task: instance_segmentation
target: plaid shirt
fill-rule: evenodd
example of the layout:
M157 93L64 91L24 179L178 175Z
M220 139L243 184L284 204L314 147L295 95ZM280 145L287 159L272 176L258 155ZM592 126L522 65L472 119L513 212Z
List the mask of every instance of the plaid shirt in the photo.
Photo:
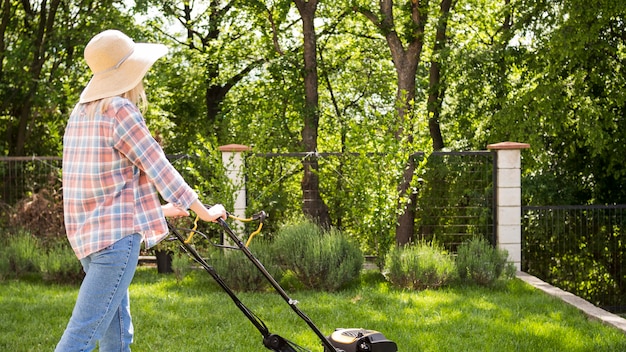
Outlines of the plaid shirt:
M67 237L77 257L81 259L114 243L125 236L135 233L142 233L147 248L152 247L167 235L167 227L157 192L168 202L187 209L198 197L169 162L159 145L151 135L139 110L128 99L114 98L105 113L96 112L94 118L89 118L85 110L86 104L78 105L71 115L65 130L63 156L63 185L64 215Z

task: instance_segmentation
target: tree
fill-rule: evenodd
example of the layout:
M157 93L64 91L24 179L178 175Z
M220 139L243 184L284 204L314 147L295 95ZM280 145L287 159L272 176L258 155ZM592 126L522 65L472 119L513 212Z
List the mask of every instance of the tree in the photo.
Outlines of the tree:
M166 17L173 18L184 28L184 34L180 40L173 34L168 35L181 45L186 47L186 53L195 56L188 59L190 63L197 62L197 57L201 58L204 71L206 115L201 120L196 116L186 116L185 120L172 116L176 124L189 126L190 121L197 121L197 125L190 128L197 131L200 126L209 126L205 134L217 136L218 145L226 142L227 135L220 136L220 131L229 130L229 125L219 123L221 117L229 116L223 109L226 96L234 87L262 64L271 60L273 55L262 48L269 43L266 39L270 35L274 55L284 55L278 39L281 35L277 25L286 15L283 9L277 8L278 19L274 17L275 11L256 1L242 2L218 1L207 4L167 1L158 3ZM301 149L314 153L317 149L317 131L319 123L319 106L317 88L316 36L313 22L317 5L316 1L294 1L299 12L303 23L304 86L305 98L301 113L303 117L303 126L301 132ZM330 220L327 207L319 194L318 161L313 157L303 159L303 176L301 185L303 196L302 211L309 217L324 226L329 226ZM255 37L255 32L250 26L261 23L258 18L263 18L269 29L260 28L261 37ZM137 3L144 10L151 5L150 1ZM254 50L243 51L251 48L255 41L258 45ZM249 60L237 60L238 56ZM237 45L243 42L247 44Z
M437 20L436 30L429 70L429 83L427 105L429 130L433 146L433 150L438 151L444 149L444 143L440 126L440 121L443 99L445 91L445 86L442 80L442 66L445 62L447 57L447 46L448 38L447 33L448 21L451 15L450 11L456 1L450 0L442 0L440 4L439 16Z
M53 30L60 4L60 0L54 0L49 3L45 0L36 5L25 1L16 6L10 1L2 1L2 21L1 30L2 44L0 58L9 64L1 66L0 77L4 83L1 110L5 116L9 117L6 132L8 144L6 148L9 155L24 155L27 141L36 121L33 117L38 91L42 82L42 77L44 73L44 65L49 64L49 59L58 61L50 66L54 67L60 64L61 57L49 57L50 53L55 41ZM14 30L19 22L23 23L23 30L18 32ZM27 70L21 70L25 66Z
M61 139L65 118L76 100L89 75L88 70L80 60L83 47L94 33L114 23L122 27L129 22L114 5L118 1L85 1L69 4L59 0L23 1L13 1L5 0L0 3L0 87L0 116L2 132L5 136L2 147L2 154L16 156L31 154L59 154L61 147Z
M159 20L158 16L149 23L178 45L176 49L185 56L189 65L200 65L203 69L202 75L193 77L203 83L199 86L204 90L203 105L202 110L194 109L193 114L187 113L172 116L176 124L186 129L187 135L195 135L198 131L205 137L216 137L219 144L225 143L226 136L220 135L223 125L221 118L224 114L222 110L224 100L232 88L240 82L253 70L266 60L258 51L249 50L258 40L250 29L251 22L248 18L251 14L248 9L255 10L254 4L249 5L244 2L224 1L198 2L160 1L143 0L137 2L137 10L146 14L150 8L157 8L165 20ZM184 99L178 103L183 107L197 104ZM172 19L176 22L176 26L172 26L166 21ZM187 67L193 72L195 67Z
M118 10L118 1L80 1L69 4L60 0L24 1L0 1L0 135L0 155L18 156L31 155L60 155L62 148L62 138L66 120L80 93L92 74L81 59L84 47L90 38L103 29L111 27L131 27L129 19ZM10 163L2 167L0 187L13 187L15 180L24 177L25 170L17 164ZM18 198L2 200L10 204L24 195L5 192Z
M531 45L526 46L527 54L521 57L528 71L528 78L536 81L526 81L526 86L516 91L515 98L498 117L500 123L511 123L510 112L525 112L529 118L517 124L528 133L532 124L541 126L541 132L530 141L546 151L543 158L537 159L539 169L549 171L540 175L534 173L533 181L549 185L550 193L535 194L535 200L543 199L542 203L562 204L563 200L575 204L597 203L622 204L626 201L626 177L621 156L626 150L623 143L626 118L626 93L623 88L626 81L626 73L623 68L626 63L624 48L626 44L626 8L613 1L598 1L592 6L580 0L563 0L553 7L535 1L527 3L533 11L518 10L521 14L517 29L536 34Z
M302 131L302 144L305 152L317 153L317 144L319 121L319 105L317 59L317 39L314 23L318 0L293 0L302 20L303 32L303 47L305 104L302 112L304 123ZM322 199L319 190L319 166L316 157L312 156L303 159L303 176L302 181L303 205L302 209L305 215L324 227L329 227L331 223L327 206Z
M487 11L467 15L482 16L483 20L471 22L485 24L489 29L476 30L480 35L467 39L465 47L454 48L451 56L464 59L454 59L452 96L456 97L448 111L457 118L452 126L456 146L483 148L486 144L506 140L516 140L530 143L533 152L524 160L523 196L526 204L561 204L622 203L626 200L625 177L620 156L623 152L625 97L622 87L626 81L624 70L624 27L626 10L612 1L600 1L591 6L578 0L566 0L549 3L531 0L496 6L486 5Z
M381 0L376 12L364 6L356 6L355 10L362 14L374 24L385 38L395 67L397 80L396 99L397 118L395 136L399 143L413 144L416 132L412 127L416 124L412 119L417 90L416 83L418 70L427 36L426 31L430 16L433 10L429 0L418 0L395 6L392 0ZM444 146L439 123L439 115L443 92L440 78L441 66L438 58L442 53L445 46L447 21L453 4L452 0L442 0L438 16L430 72L430 82L427 109L429 117L429 128L434 150L440 150ZM412 185L415 171L415 161L410 157L397 190L399 195L399 213L396 231L397 244L404 244L411 241L414 231L415 208L417 194Z

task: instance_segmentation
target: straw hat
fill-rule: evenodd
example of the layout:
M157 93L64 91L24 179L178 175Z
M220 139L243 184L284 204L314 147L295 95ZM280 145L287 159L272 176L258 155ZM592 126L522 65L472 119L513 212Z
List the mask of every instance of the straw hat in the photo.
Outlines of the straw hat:
M136 87L156 60L163 56L167 53L167 47L161 44L137 43L120 31L114 30L106 30L93 37L84 49L84 58L94 75L80 96L79 103L85 103L109 97L120 95Z

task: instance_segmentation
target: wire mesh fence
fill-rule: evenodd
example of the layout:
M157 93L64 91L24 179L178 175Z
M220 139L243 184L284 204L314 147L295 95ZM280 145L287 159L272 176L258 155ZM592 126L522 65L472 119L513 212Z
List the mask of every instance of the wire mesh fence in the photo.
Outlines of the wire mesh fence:
M459 243L472 236L479 235L491 239L495 236L493 222L493 153L482 151L470 152L436 152L428 155L428 160L416 172L417 183L413 190L416 194L415 240L438 241L452 249ZM360 155L336 153L318 154L320 165L320 191L329 208L335 226L363 239L369 235L371 248L378 246L383 237L388 238L395 229L395 215L397 211L397 180L388 172L399 162L384 155ZM301 179L302 159L311 155L291 154L251 155L246 159L246 185L248 193L248 204L252 210L266 210L274 219L285 219L301 212ZM12 205L46 187L61 191L62 161L60 157L0 157L0 203ZM186 179L195 179L199 175L189 174L179 162L180 156L169 156ZM426 157L422 152L414 155L418 162L423 162Z
M626 205L611 206L570 206L522 207L522 270L582 297L597 305L612 311L626 312ZM412 190L417 193L414 239L437 240L452 250L465 239L478 235L494 241L496 236L494 222L494 155L489 152L454 152L450 153L431 153L425 167L418 170L416 187ZM337 154L324 156L320 163L321 191L338 225L357 236L368 231L386 233L393 232L395 224L392 219L377 219L376 208L384 204L395 208L397 199L389 196L389 185L384 182L382 176L386 168L383 160L366 156L358 157ZM255 204L278 217L298 213L300 204L301 155L250 156L246 162L248 201L254 209ZM1 210L46 188L61 190L62 161L60 157L0 157L0 198ZM426 157L422 154L415 154L417 160Z
M471 152L437 152L429 155L427 166L421 177L418 202L418 210L416 218L418 229L417 233L420 239L441 241L450 251L455 251L459 244L476 236L483 237L495 245L494 202L494 186L496 181L494 174L494 153L483 151Z
M554 285L588 300L592 303L611 311L620 312L626 311L626 205L614 205L612 206L531 206L523 207L522 227L522 270L538 277Z
M495 244L494 207L494 153L487 151L469 151L465 152L434 152L426 156L423 152L412 155L419 166L415 173L416 181L411 189L415 196L415 211L413 240L436 241L453 251L462 242L474 236L482 236ZM331 213L332 225L345 231L356 237L361 236L370 248L375 248L395 230L395 221L398 210L397 175L392 174L394 160L385 155L327 153L317 155L319 166L320 192ZM301 210L301 178L302 160L312 156L306 153L273 153L251 155L246 160L246 185L248 193L248 204L252 207L265 206L268 212L282 218L293 216Z
M0 157L0 202L6 204L13 205L18 201L33 194L42 188L53 187L60 189L61 183L61 171L62 161L60 157Z

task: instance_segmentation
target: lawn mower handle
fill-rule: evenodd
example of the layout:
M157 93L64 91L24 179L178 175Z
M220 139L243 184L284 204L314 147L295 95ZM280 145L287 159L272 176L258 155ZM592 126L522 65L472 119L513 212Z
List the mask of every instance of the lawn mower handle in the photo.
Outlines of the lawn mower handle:
M240 249L265 277L298 316L304 320L321 341L325 352L357 352L361 351L378 352L397 352L397 345L392 341L387 340L384 335L374 330L360 329L336 329L331 336L324 336L311 319L296 306L298 302L290 298L284 290L233 231L223 217L214 221L221 225L232 241L236 242L236 247L225 247L223 248ZM219 285L231 298L235 304L252 323L263 336L263 344L266 348L275 352L300 352L304 349L278 335L271 333L263 321L244 305L211 265L206 262L195 249L169 221L166 222L170 231L180 242L183 249L212 276ZM259 221L260 225L258 230L252 233L248 241L261 229L263 221L268 215L262 211L247 219L240 219L228 213L229 218L245 221Z
M258 260L233 231L225 220L219 217L217 221L224 229L227 234L236 245L248 258L266 278L272 286L287 303L292 309L311 329L318 337L325 348L325 351L333 351L340 352L341 350L336 349L329 340L319 329L307 315L297 307L297 301L290 298L289 296L274 278L265 268L262 263ZM291 352L290 348L286 350L279 349L274 351L283 352ZM279 336L273 335L274 336L281 339ZM275 339L273 340L276 342L280 342ZM284 345L288 347L288 343ZM271 339L272 335L269 336Z

